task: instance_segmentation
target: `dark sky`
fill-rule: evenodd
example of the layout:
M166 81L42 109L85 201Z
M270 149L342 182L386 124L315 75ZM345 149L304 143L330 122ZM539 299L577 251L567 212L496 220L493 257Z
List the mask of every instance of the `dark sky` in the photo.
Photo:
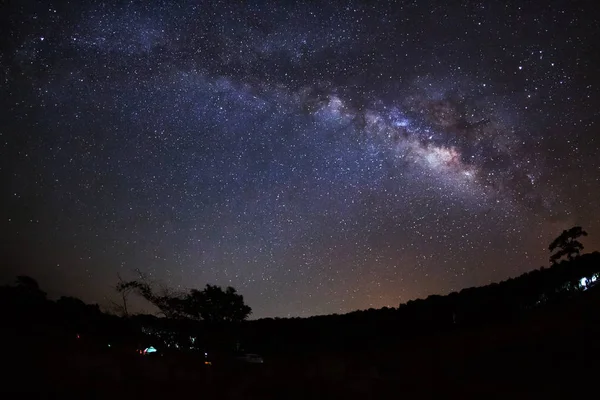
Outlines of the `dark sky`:
M71 295L106 306L119 273L129 278L136 267L175 288L200 287L207 283L235 286L254 310L253 316L304 316L396 305L411 299L497 281L548 264L547 244L564 229L579 223L591 234L584 243L588 250L600 248L599 24L593 1L484 1L347 2L248 2L143 1L65 2L15 0L3 3L0 20L0 146L2 265L0 276L6 281L18 273L32 274L51 295Z

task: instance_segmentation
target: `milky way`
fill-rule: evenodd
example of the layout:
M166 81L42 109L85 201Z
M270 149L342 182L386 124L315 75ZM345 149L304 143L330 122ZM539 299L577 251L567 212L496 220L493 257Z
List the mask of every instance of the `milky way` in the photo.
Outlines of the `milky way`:
M406 2L390 5L357 2L285 6L277 2L258 2L245 6L223 2L116 2L81 5L24 1L7 6L0 22L3 38L0 77L3 194L2 199L3 279L25 272L37 278L52 295L73 295L108 307L118 275L131 276L137 267L157 281L183 289L211 283L236 287L254 309L254 316L303 316L396 305L414 298L489 283L547 264L547 244L560 231L578 222L590 233L587 248L599 245L600 167L598 132L598 23L589 4L558 1L549 6L526 6L518 2Z

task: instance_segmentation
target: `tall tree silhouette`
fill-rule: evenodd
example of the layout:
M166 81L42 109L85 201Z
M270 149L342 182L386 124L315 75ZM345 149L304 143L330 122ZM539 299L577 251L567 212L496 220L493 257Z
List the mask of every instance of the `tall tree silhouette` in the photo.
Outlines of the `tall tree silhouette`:
M568 230L564 230L549 246L550 252L554 252L550 257L550 262L555 263L565 256L570 260L579 255L580 251L584 249L583 244L577 240L582 236L587 236L587 232L583 230L581 226L575 226Z

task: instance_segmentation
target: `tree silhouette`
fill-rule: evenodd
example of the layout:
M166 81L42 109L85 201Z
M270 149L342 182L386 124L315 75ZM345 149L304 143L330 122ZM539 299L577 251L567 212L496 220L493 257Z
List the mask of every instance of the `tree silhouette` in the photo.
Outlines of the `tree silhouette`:
M127 286L125 281L122 278L120 274L117 274L119 281L115 287L116 291L121 295L121 303L118 303L112 300L110 300L113 310L119 315L123 317L129 317L129 312L128 305L129 295L133 292L135 288Z
M582 236L587 236L587 232L583 230L581 226L575 226L568 230L564 230L549 246L550 252L554 252L550 257L550 262L555 263L565 256L570 260L579 255L580 251L584 249L583 244L576 239Z
M185 294L174 291L168 288L163 288L158 292L142 273L138 271L139 279L130 281L120 281L117 285L117 291L123 294L136 293L157 307L166 318L184 318L196 320L203 320L209 322L240 322L246 319L251 313L251 308L245 304L242 296L232 287L227 287L224 291L221 287L214 285L208 285L201 291L194 288Z
M184 313L188 316L194 319L200 319L209 322L240 322L248 318L251 312L251 308L244 303L243 296L237 293L233 287L228 287L224 290L219 286L207 284L204 290L200 291L193 289L187 294L183 300Z
M23 292L41 298L46 298L46 293L41 290L38 283L35 279L28 276L20 275L22 276L17 276L16 281L16 287Z
M182 316L182 296L167 288L162 288L162 290L158 291L148 281L144 275L140 273L140 277L138 280L126 281L122 281L118 283L116 288L119 293L126 296L133 291L158 308L161 314L168 318L177 318Z

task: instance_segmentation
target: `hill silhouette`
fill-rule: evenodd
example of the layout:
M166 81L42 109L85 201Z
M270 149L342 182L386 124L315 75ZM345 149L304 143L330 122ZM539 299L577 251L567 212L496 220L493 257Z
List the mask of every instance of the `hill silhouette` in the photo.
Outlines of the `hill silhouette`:
M398 308L371 309L340 315L317 316L308 318L268 318L241 322L209 321L141 315L118 316L102 312L97 305L89 305L76 298L64 297L52 302L33 278L19 277L14 285L0 287L0 306L3 322L0 335L6 345L5 362L11 366L3 392L37 395L58 394L119 398L142 397L150 398L197 393L200 384L202 393L209 397L240 398L298 398L313 397L376 398L402 394L413 396L469 395L490 397L533 393L551 398L573 397L582 381L590 383L599 369L593 361L600 355L600 284L600 252L574 257L502 282L463 290L443 296L435 295L401 304ZM267 360L260 369L229 363L235 350L258 352ZM145 357L139 352L150 345L158 349L157 357ZM211 367L204 366L205 354L210 354Z
M330 315L305 318L268 318L247 322L245 335L246 340L264 351L283 351L290 348L308 350L337 349L378 346L417 335L445 332L461 328L506 323L523 318L534 310L566 301L593 287L600 277L600 253L595 252L554 264L549 268L541 268L501 282L479 287L467 288L444 296L432 295L424 299L412 300L395 308L370 309L341 315Z

